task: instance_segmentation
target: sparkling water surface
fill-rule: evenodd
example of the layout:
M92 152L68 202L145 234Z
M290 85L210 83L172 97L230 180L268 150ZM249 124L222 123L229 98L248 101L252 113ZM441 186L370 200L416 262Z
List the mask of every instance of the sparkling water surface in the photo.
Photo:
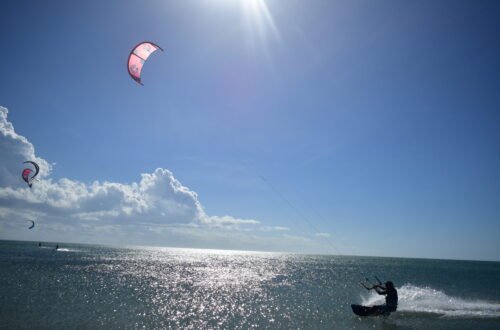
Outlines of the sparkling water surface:
M484 262L336 256L321 256L271 253L163 248L117 248L87 245L65 244L56 252L53 248L54 244L45 243L46 247L40 249L35 242L0 241L0 327L7 329L31 328L70 329L153 329L176 328L201 329L247 329L251 328L304 329L500 329L500 263ZM371 305L382 303L381 297L362 289L358 282L374 274L395 282L400 298L399 310L388 317L359 318L352 314L350 304L355 303Z

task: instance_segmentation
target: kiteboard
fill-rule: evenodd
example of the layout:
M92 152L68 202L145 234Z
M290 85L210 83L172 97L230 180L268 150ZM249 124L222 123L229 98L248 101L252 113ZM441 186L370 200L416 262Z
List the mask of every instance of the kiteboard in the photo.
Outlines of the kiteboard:
M355 314L359 316L371 316L388 315L387 311L379 306L365 306L352 304L351 307L354 313Z

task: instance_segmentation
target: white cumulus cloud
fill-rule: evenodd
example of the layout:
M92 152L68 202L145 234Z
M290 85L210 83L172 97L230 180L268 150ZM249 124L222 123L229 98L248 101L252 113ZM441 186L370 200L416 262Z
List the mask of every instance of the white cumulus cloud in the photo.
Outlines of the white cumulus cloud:
M313 240L283 235L273 236L273 233L288 231L290 228L279 226L263 226L259 220L240 218L228 215L219 216L207 214L199 200L197 193L184 185L168 169L158 168L151 173L143 173L138 181L128 184L104 181L85 183L67 178L55 180L51 177L52 166L56 163L51 163L36 155L33 144L15 131L14 126L7 119L8 112L6 108L0 107L0 238L41 240L74 241L97 243L113 243L169 245L203 247L252 248L280 250L280 246L287 250L297 245L297 242L315 244ZM40 164L40 174L30 190L20 176L25 160L32 160ZM25 227L27 219L36 219L36 230L19 230Z
M74 220L97 221L105 223L126 223L171 224L196 224L219 227L227 226L254 225L260 222L252 219L241 219L230 216L213 216L207 215L198 199L197 193L181 184L168 169L157 168L153 173L142 173L140 180L131 184L98 181L88 184L65 178L55 181L50 176L52 167L48 161L36 156L34 146L24 137L16 133L12 124L7 119L8 112L6 108L0 107L0 151L2 158L0 165L0 209L16 209L22 213L37 213L41 216L56 218L63 217ZM30 190L21 179L20 174L25 160L33 160L40 165L39 178Z

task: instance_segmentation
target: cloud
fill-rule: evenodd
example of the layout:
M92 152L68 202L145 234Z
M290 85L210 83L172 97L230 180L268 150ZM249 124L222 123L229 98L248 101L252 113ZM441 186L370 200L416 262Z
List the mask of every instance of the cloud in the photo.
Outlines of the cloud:
M278 250L296 247L298 242L303 246L307 241L312 247L315 243L311 239L288 235L276 235L284 231L290 231L288 227L262 225L260 220L253 219L245 219L229 215L210 215L205 212L196 192L182 184L169 169L158 168L151 173L142 173L138 181L128 184L104 181L85 183L67 178L55 180L51 177L52 166L56 163L51 163L36 155L33 144L15 131L14 126L7 120L8 110L0 106L0 153L2 157L0 164L0 237L5 238L68 241L75 241L95 243L147 244L224 248L251 248ZM35 160L40 166L39 180L34 183L30 190L20 178L24 160ZM33 239L34 231L22 231L26 218L34 218L37 222L37 236Z
M17 134L14 129L13 125L7 120L8 110L5 108L0 106L0 152L1 156L0 171L0 187L9 186L13 186L19 183L20 170L12 171L19 168L25 160L33 160L37 162L41 169L40 179L49 175L51 170L51 165L44 160L35 156L34 146L24 137Z
M261 229L259 230L266 231L287 231L291 230L287 227L279 226L264 226L259 228Z
M315 236L318 237L329 238L332 236L328 233L320 232L321 233L316 233Z
M0 106L0 151L2 158L0 165L0 207L40 213L57 217L68 217L74 220L97 221L104 223L114 223L119 221L124 223L175 224L200 224L213 227L256 225L259 221L251 219L242 219L230 216L213 216L207 215L198 199L197 193L182 185L168 169L157 168L153 173L142 173L140 180L131 184L98 181L88 184L65 178L55 181L50 178L52 167L47 161L35 155L35 148L26 138L16 133L12 124L7 120L8 110ZM35 160L41 167L39 179L30 190L20 178L24 160Z
M229 216L225 215L227 216L214 216L203 218L202 219L203 222L210 225L220 226L233 225L237 225L246 224L255 225L260 223L260 221L251 219L239 219Z

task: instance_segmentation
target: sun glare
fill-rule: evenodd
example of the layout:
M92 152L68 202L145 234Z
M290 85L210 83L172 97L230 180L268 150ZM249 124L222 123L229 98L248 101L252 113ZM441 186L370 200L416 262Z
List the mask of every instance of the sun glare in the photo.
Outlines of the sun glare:
M253 40L256 36L261 41L273 38L275 41L280 39L280 34L272 15L266 2L266 0L208 0L208 2L225 8L229 8L234 6L240 8L241 17L243 18L245 28Z
M266 38L268 32L272 33L273 37L279 39L279 33L265 0L240 0L243 9L244 15L250 25L250 28L257 30L260 36Z

